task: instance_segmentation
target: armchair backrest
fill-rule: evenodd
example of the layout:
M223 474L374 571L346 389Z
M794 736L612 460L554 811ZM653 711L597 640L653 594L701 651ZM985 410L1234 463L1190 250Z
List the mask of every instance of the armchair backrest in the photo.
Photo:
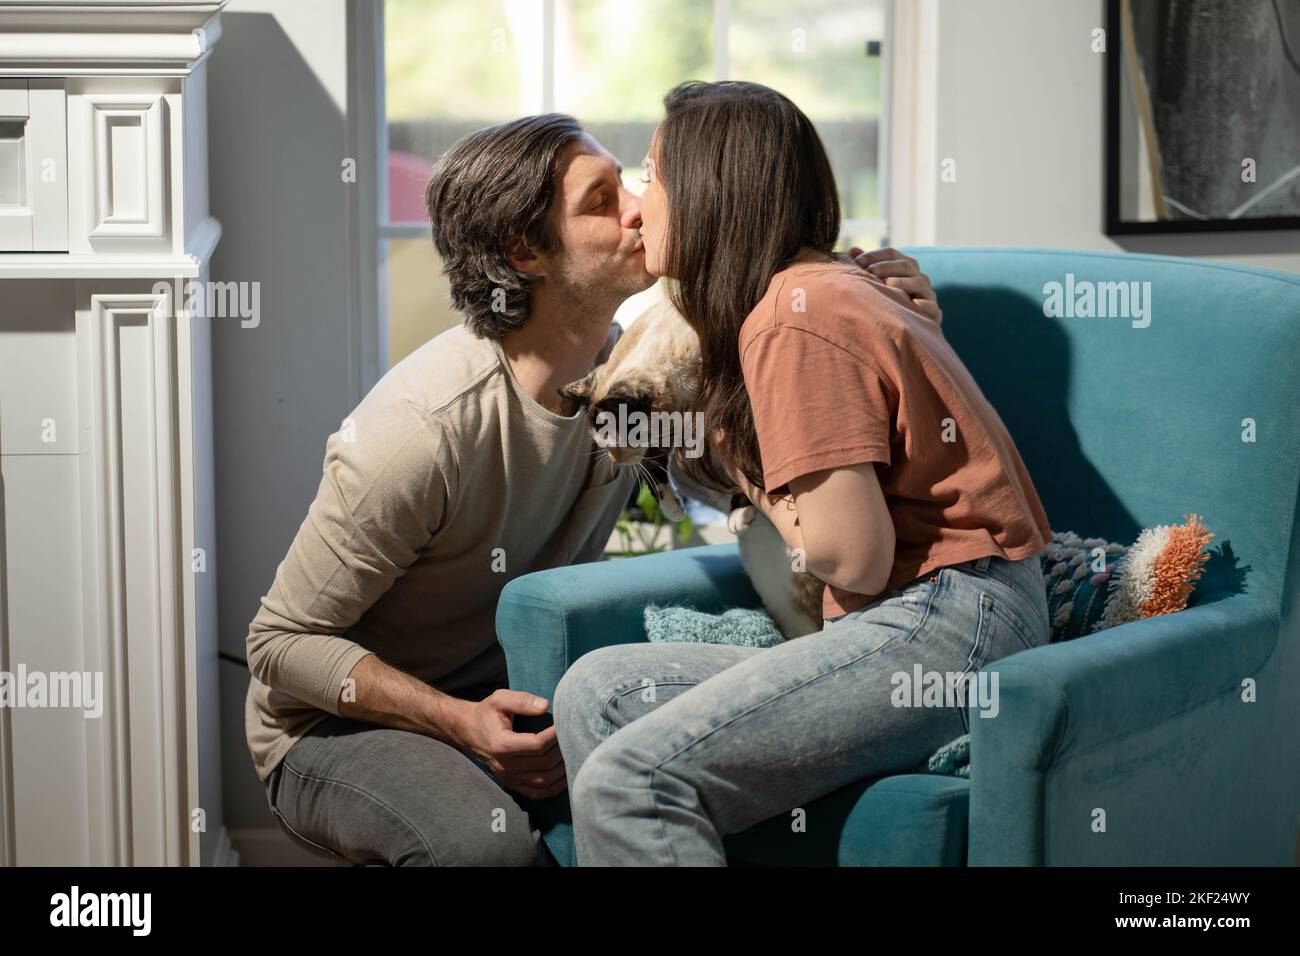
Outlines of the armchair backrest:
M1247 591L1286 617L1300 577L1296 517L1300 472L1300 277L1278 272L1162 256L1026 249L909 249L937 286L947 336L1007 425L1037 486L1052 527L1130 544L1144 526L1181 522L1186 513L1197 512L1215 535L1215 554L1195 597L1202 602L1216 592Z

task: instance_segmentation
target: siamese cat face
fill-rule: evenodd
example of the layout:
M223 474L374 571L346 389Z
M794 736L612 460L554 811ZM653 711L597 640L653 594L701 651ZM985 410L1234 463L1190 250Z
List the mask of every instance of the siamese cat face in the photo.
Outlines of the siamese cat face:
M698 390L701 362L698 336L667 300L653 305L635 320L613 348L608 359L585 377L560 389L560 394L587 409L589 428L598 447L605 449L613 461L619 464L636 462L661 449L632 441L610 440L611 422L628 421L655 413L681 412L688 408Z

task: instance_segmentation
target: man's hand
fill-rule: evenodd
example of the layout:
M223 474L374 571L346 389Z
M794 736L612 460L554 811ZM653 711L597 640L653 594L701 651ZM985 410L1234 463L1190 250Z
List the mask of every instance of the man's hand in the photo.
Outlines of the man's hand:
M535 799L557 794L565 789L565 772L554 726L536 734L513 732L513 715L540 716L548 712L548 701L534 695L501 689L480 702L452 697L380 660L372 653L361 659L348 676L354 695L339 699L339 715L352 719L418 733L452 744L481 760L504 787Z
M865 269L889 286L899 289L909 295L915 308L938 323L942 322L942 312L937 301L937 297L930 280L920 269L916 260L901 253L891 247L865 252L854 246L848 253L859 266Z
M483 762L504 788L536 800L558 794L566 788L565 770L554 725L536 734L514 732L513 715L538 716L547 713L548 701L531 694L503 689L478 702L467 701L455 729L455 742Z

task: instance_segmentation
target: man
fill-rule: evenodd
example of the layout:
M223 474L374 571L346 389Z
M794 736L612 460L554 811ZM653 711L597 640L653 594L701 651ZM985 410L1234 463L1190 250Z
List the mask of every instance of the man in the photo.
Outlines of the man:
M550 702L506 688L505 662L494 632L495 602L507 581L524 573L598 558L637 479L593 452L585 417L556 391L587 373L618 336L611 317L624 299L654 283L645 269L637 199L621 185L618 163L570 117L548 113L481 130L457 142L437 163L426 195L436 245L463 325L434 338L388 372L328 441L320 489L248 631L247 742L277 821L297 840L350 862L398 865L541 864L549 858L519 801L553 796L565 788L565 773L553 726L536 734L514 732L513 717L546 715ZM858 259L938 312L928 281L912 261L885 249Z

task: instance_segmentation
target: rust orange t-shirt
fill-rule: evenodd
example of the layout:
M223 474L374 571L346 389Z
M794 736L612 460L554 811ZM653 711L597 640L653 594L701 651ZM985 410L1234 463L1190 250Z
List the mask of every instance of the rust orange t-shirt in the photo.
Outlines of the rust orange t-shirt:
M763 298L742 324L739 339L742 369L751 403L767 491L781 494L792 479L821 470L873 461L896 532L894 567L883 594L942 567L996 554L1014 561L1038 553L1052 537L1048 520L1030 477L1002 421L945 338L938 323L914 309L908 296L850 263L800 262L776 274ZM880 595L862 595L827 586L823 613L829 618L861 607Z

